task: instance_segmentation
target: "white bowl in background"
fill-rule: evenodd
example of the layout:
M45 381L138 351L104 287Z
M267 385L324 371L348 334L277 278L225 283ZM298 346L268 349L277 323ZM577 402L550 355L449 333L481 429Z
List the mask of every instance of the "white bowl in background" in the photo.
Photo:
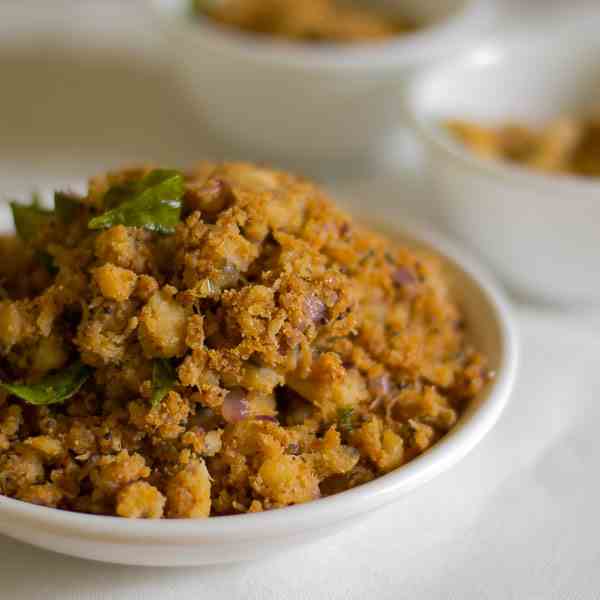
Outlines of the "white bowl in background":
M262 159L278 160L285 159L334 160L368 156L402 124L400 83L419 67L463 48L485 30L495 13L493 0L376 0L391 9L400 6L404 13L424 24L424 28L413 34L402 35L390 42L341 46L294 43L241 33L212 24L208 19L191 17L189 0L151 0L159 27L166 31L164 51L177 67L191 97L202 112L207 124L222 138Z
M457 118L478 123L502 123L508 121L538 125L560 115L575 115L600 105L600 13L592 13L572 21L557 23L536 32L529 31L496 38L466 54L430 68L416 78L407 91L407 101L413 122L425 146L429 170L437 198L437 226L449 231L478 252L501 276L510 288L522 299L571 307L600 303L600 279L597 275L600 258L600 180L573 176L546 175L502 162L478 157L451 136L442 125L446 119Z
M396 240L429 249L442 257L456 299L463 309L472 341L489 357L489 366L497 375L468 407L453 430L429 450L406 465L371 482L337 495L296 506L261 513L210 518L205 520L132 520L75 513L42 507L0 496L0 533L42 548L82 558L122 564L160 566L180 566L225 563L260 558L279 553L291 547L316 541L351 525L365 515L404 496L454 465L476 446L495 424L507 402L515 381L518 358L517 336L509 304L490 276L469 256L439 235L416 225L406 225L404 218L402 229L387 225L386 229Z

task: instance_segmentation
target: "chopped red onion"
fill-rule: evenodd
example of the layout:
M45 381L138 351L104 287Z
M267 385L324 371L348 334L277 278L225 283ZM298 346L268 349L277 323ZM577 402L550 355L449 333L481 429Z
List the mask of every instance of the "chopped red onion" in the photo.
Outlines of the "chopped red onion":
M225 184L221 179L214 178L207 181L204 185L202 191L205 197L209 200L214 202L214 201L222 199L227 193L227 189Z
M405 267L398 267L393 271L392 276L393 283L399 286L411 285L416 283L416 279L414 275Z
M222 269L222 273L219 278L219 284L221 288L231 287L235 285L238 281L240 277L240 273L237 267L230 263L226 263Z
M385 396L390 393L391 385L389 375L384 373L378 376L371 378L368 382L368 386L369 390L376 398Z
M214 213L224 209L230 201L231 190L228 184L224 180L213 178L204 183L198 193L202 200L201 209L210 213Z
M343 446L343 448L345 452L351 459L356 461L357 463L360 459L360 451L356 448L352 446Z
M305 311L307 316L311 320L316 324L320 323L324 323L326 319L326 306L318 297L314 295L306 296L305 303Z
M278 423L278 419L276 417L269 415L260 415L252 417L254 420Z
M335 291L330 291L328 294L328 301L330 304L334 304L338 302L339 296L337 292Z
M248 417L250 411L250 407L246 397L246 391L241 388L234 388L227 393L222 406L222 414L224 419L229 423L236 423Z

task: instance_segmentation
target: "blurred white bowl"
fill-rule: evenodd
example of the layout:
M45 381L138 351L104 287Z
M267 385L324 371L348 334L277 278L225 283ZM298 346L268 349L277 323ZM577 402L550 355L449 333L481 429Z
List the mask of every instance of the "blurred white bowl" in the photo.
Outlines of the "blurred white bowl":
M192 18L189 0L152 0L158 25L162 25L167 33L164 51L176 63L189 91L211 128L223 138L263 159L337 159L369 155L384 139L395 131L402 120L399 84L418 67L465 47L491 22L495 13L493 0L376 0L391 9L401 5L403 13L423 24L423 29L413 34L402 35L388 43L333 46L291 43L234 31L215 25L203 18Z
M475 249L495 268L512 290L524 299L566 306L600 304L600 279L597 274L600 257L600 181L581 177L545 175L497 161L479 158L452 138L442 125L446 119L455 118L484 123L519 122L536 125L560 115L575 115L600 105L600 14L587 14L585 18L554 24L548 29L498 38L465 55L428 69L413 82L408 92L408 102L415 125L426 147L430 171L437 198L439 226L450 231Z
M428 451L403 467L371 482L337 495L296 506L261 513L211 518L204 520L133 520L74 513L37 506L0 496L0 533L43 548L78 557L122 564L161 566L179 566L224 563L266 557L328 536L349 526L380 507L395 501L450 468L472 450L494 425L507 402L515 381L518 358L517 336L510 308L502 293L481 267L466 254L440 236L415 225L407 225L402 218L402 227L388 224L387 229L397 240L413 245L424 246L442 257L457 301L462 307L473 343L489 357L489 367L498 374L468 407L455 428ZM8 229L8 220L0 220L0 231Z

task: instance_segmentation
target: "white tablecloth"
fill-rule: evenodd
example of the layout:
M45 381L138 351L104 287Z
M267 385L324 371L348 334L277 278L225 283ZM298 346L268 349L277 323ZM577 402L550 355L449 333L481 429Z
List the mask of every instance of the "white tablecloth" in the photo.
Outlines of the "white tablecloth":
M338 536L265 562L213 568L168 570L122 567L81 561L48 553L0 537L0 598L82 600L113 598L160 600L193 598L242 599L432 598L469 599L600 598L600 522L596 509L600 505L599 450L595 435L600 421L599 316L546 313L519 307L523 359L518 387L500 423L478 448L457 467L399 503L385 509ZM0 5L0 187L3 195L31 189L33 182L58 187L127 160L153 159L173 165L206 155L235 155L234 150L220 147L208 138L195 113L163 65L155 61L153 33L144 28L132 5L122 10L110 3L55 2L48 18L49 2L32 13L32 2ZM327 180L353 206L367 199L385 215L397 215L399 211L424 216L430 212L426 187L418 172L405 170L392 160L371 173Z

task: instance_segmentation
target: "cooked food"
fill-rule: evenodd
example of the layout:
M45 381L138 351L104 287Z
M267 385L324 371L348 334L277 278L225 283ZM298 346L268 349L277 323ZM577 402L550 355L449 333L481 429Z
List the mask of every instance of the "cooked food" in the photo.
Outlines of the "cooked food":
M495 127L488 127L461 120L452 120L447 122L447 126L452 134L474 152L483 157L504 160L517 163L529 168L550 173L595 177L600 176L600 117L585 118L562 117L539 129L511 123Z
M256 34L268 35L303 42L329 42L344 43L386 40L394 36L415 30L415 26L407 20L392 17L368 6L341 0L193 0L193 7L196 14L209 17L220 24Z
M246 164L202 164L187 174L150 168L130 169L92 179L86 197L57 192L53 211L34 204L12 206L18 237L0 237L0 493L28 502L75 511L135 518L194 518L260 511L305 502L352 488L408 463L452 429L461 411L488 379L484 357L466 342L464 317L452 299L437 258L399 246L353 222L314 185L290 175Z

